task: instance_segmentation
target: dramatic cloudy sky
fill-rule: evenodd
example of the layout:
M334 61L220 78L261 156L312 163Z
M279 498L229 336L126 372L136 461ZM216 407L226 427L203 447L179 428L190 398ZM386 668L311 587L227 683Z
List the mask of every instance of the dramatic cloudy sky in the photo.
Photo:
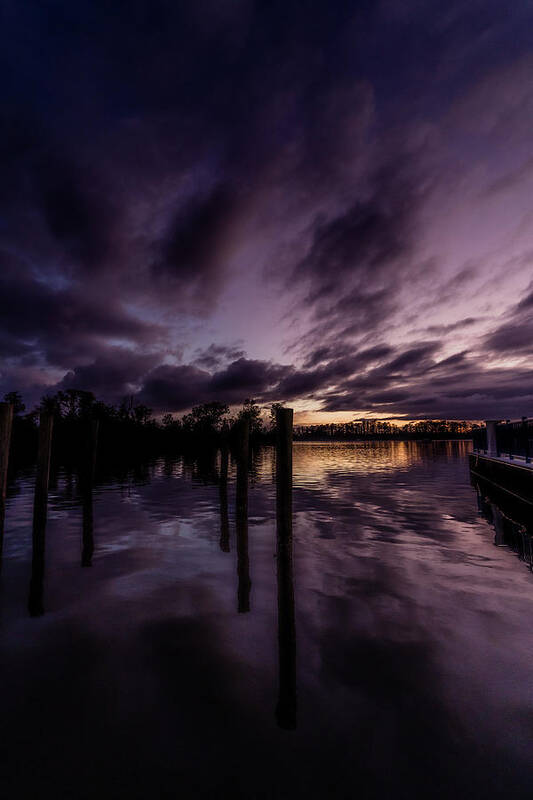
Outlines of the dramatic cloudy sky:
M476 418L533 415L533 9L531 0L354 0L350 2L291 0L0 0L0 392L18 389L30 400L58 388L85 388L110 401L132 393L158 411L183 411L194 403L217 399L238 404L246 397L290 402L307 420L350 418L355 415Z

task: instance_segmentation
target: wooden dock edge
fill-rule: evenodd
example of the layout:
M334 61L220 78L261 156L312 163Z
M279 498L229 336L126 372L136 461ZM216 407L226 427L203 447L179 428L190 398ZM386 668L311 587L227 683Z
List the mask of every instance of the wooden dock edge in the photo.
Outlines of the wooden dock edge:
M469 459L470 473L480 478L518 500L533 505L533 470L530 466L476 453L469 453Z

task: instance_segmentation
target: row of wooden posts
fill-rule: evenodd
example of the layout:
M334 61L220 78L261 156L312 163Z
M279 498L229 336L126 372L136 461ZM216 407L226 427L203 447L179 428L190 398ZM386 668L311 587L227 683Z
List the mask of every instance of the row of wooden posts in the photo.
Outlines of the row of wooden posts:
M279 671L279 691L276 717L280 727L290 729L296 726L296 651L293 568L292 523L292 446L293 410L283 408L278 410L276 424L276 513ZM28 606L31 616L40 616L43 612L43 593L45 554L45 536L53 429L53 413L42 411L40 417L38 450L33 513L32 542L32 566ZM244 419L239 426L235 456L237 467L235 509L238 589L237 594L238 612L244 613L250 610L250 594L251 586L248 550L248 482L249 424ZM92 492L98 434L98 421L92 421L84 447L80 477L83 505L82 566L90 566L93 549L93 511ZM13 407L7 403L0 403L0 567L2 556L7 474L13 415ZM229 529L227 488L229 457L229 445L227 439L223 437L220 449L220 548L225 552L229 552Z
M44 538L42 533L46 527L50 470L54 416L51 412L41 411L40 415L37 460L33 512L33 549L34 559L39 559L39 552L44 543ZM2 562L6 499L7 477L13 420L13 405L8 403L0 403L0 567ZM96 419L91 421L89 440L83 443L88 452L83 452L82 482L87 480L87 471L91 471L91 478L94 471L99 423Z
M287 513L289 513L292 487L292 441L293 413L292 409L278 409L276 431L277 467L278 527L282 529L287 527ZM40 415L37 465L35 486L33 527L39 529L46 525L54 414L47 411L41 411ZM0 403L0 565L2 560L7 479L13 416L13 407L11 403ZM247 505L247 476L245 483L249 445L249 425L247 420L243 420L239 426L237 448L237 465L246 465L246 470L237 470L237 510ZM83 476L87 477L87 472L94 475L98 434L98 420L92 420L90 429L89 438L84 444L87 450L83 454ZM227 483L229 450L227 439L223 438L221 446L221 484Z

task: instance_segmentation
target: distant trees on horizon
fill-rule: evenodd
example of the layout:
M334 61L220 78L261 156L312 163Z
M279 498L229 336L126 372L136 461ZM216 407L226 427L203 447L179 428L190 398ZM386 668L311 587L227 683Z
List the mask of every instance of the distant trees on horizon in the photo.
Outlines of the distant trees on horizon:
M78 389L66 389L42 398L39 406L26 413L26 407L20 392L12 391L4 395L4 400L13 404L16 425L27 432L36 428L40 410L44 409L53 412L61 429L90 418L99 420L106 429L129 434L142 431L146 434L161 438L161 434L170 435L172 439L207 439L220 436L222 432L230 435L240 420L248 419L251 437L258 438L271 436L275 423L277 409L283 407L283 403L276 402L262 407L254 398L246 398L241 408L231 415L228 404L215 401L197 405L181 417L167 412L158 419L154 417L152 409L141 403L135 403L133 396L125 398L119 405L108 404L97 399L92 392ZM294 425L294 439L343 439L376 437L383 438L443 436L467 437L478 425L465 420L422 420L396 425L387 420L371 419L360 419L349 422L305 425Z
M336 423L305 425L296 425L294 429L295 439L347 439L374 438L429 438L434 437L438 438L449 437L466 438L470 436L473 430L480 426L467 420L423 420L413 421L400 425L396 425L387 420L371 419L361 419L345 423Z

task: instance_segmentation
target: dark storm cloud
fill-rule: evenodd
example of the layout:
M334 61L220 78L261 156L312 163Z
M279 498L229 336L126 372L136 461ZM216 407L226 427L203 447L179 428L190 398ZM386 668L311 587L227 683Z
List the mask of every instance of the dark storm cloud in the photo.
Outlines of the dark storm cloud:
M331 384L350 377L362 364L378 363L388 351L383 348L374 348L337 359L313 370L299 370L292 366L261 360L256 360L240 357L214 372L197 366L203 363L202 357L195 364L174 366L166 365L158 367L147 375L140 396L143 401L157 409L183 410L194 403L218 400L231 404L240 404L247 397L253 397L265 403L304 397L308 398Z
M85 171L79 166L71 164L64 158L52 153L43 157L41 162L37 164L34 175L36 199L40 205L44 219L51 235L64 247L75 262L92 269L102 267L111 253L113 245L112 237L114 220L116 212L110 203L108 189L100 175Z
M238 203L246 186L257 194L264 177L279 160L279 146L288 139L298 143L296 160L300 172L332 143L324 135L307 137L308 125L323 129L319 102L311 101L324 58L317 53L310 73L309 47L321 47L315 26L332 31L350 12L341 6L335 13L306 13L295 3L261 10L246 2L223 6L209 3L200 14L195 4L139 3L117 6L112 14L104 3L58 4L45 10L35 2L22 12L14 6L4 7L3 54L10 67L5 73L0 151L5 171L0 197L0 218L9 221L0 231L7 251L25 253L21 265L25 285L4 287L14 295L18 316L11 355L27 340L60 370L86 357L84 327L95 337L125 336L145 345L146 324L120 312L120 304L191 313L211 309L225 283L231 237L240 214ZM294 97L296 115L291 122L276 97L282 89ZM349 114L338 96L323 85L318 94L326 93L332 113ZM265 120L265 110L284 130L277 131ZM156 203L153 220L145 211ZM313 159L307 156L321 138ZM80 332L67 320L77 318Z
M393 347L386 345L380 345L364 350L354 350L352 345L338 346L329 345L331 346L317 348L309 355L304 364L304 368L312 368L323 362L328 362L340 356L353 355L359 368L363 367L372 362L382 360L393 353Z
M468 328L474 325L478 322L477 318L470 317L457 321L456 322L444 325L435 325L429 326L422 332L432 335L444 335L464 328Z
M18 260L7 257L1 260L3 268L0 277L0 314L9 338L15 349L26 343L32 343L52 363L61 356L68 357L70 353L79 352L99 340L103 342L110 337L122 338L137 342L150 341L157 331L156 326L145 323L127 313L114 298L85 296L75 285L55 289L45 282L29 276L23 265Z
M413 418L421 417L475 419L500 418L518 418L533 404L533 377L531 371L525 369L491 368L480 369L477 360L464 352L439 361L429 359L421 362L418 369L409 369L401 375L380 366L343 384L343 392L334 392L323 395L324 408L330 411L342 411L357 407L369 409L381 416L394 416L400 414Z
M139 396L141 400L155 410L168 411L182 411L198 403L208 402L213 399L224 401L220 397L214 398L209 396L208 388L210 377L209 373L192 365L173 366L169 365L161 365L151 372L145 380L143 388Z
M96 360L86 365L78 366L66 374L60 383L54 386L54 390L65 389L79 389L92 391L97 397L105 397L117 403L127 396L138 392L142 380L149 370L155 366L160 357L152 355L142 355L122 347L109 347Z
M511 355L522 352L533 353L533 319L525 321L520 320L507 323L498 328L486 338L485 342L487 349L498 352L505 352Z
M400 149L395 161L385 161L368 179L358 198L344 210L328 220L317 220L314 226L309 250L295 268L291 278L305 289L304 303L312 309L317 324L301 340L300 347L307 362L318 347L335 349L339 342L367 343L381 337L402 303L402 292L407 279L415 286L421 271L428 270L428 265L418 265L413 257L419 213L430 182L427 174L423 182L417 174L421 166L407 153Z
M147 377L140 395L141 399L156 410L170 409L177 411L184 410L194 404L217 400L230 404L240 404L248 397L263 398L291 368L264 361L240 358L215 373L210 373L193 365L182 365L178 366L164 365L152 371Z
M533 292L530 286L519 303L506 314L503 322L484 339L484 346L486 350L510 356L514 355L533 353Z
M483 128L493 137L503 122L490 100L495 90L508 111L504 121L514 142L523 126L524 92L513 92L527 75L528 15L526 7L504 9L498 1L419 4L418 0L319 3L288 0L260 4L252 0L184 2L40 2L2 4L0 36L3 81L0 90L0 249L3 261L0 290L2 380L7 390L11 379L34 381L37 366L54 381L100 391L109 398L138 389L154 408L182 409L205 398L240 402L247 394L266 399L322 398L326 408L370 408L417 414L431 407L460 409L455 380L473 388L461 408L490 407L494 397L483 363L474 370L472 352L439 361L438 347L425 340L468 331L474 321L416 325L416 301L435 302L427 287L439 268L438 256L418 253L422 217L436 183L448 169L440 148L442 111L455 101L453 116L474 126L476 147ZM215 316L228 287L236 309L255 322L253 302L260 277L283 287L292 302L289 318L305 312L306 320L291 350L295 363L280 366L277 345L270 360L244 356L251 348L226 345L235 339L228 313L216 334L224 339L207 348L212 332L199 333L190 318ZM486 354L528 353L533 336L529 295L481 342ZM454 275L439 276L440 304L470 290L484 266L474 258ZM520 170L510 165L489 181L487 195L497 195L521 182ZM395 340L398 325L412 308L414 334ZM191 364L168 365L169 357L188 350ZM511 372L499 373L512 398L515 388ZM461 154L467 164L469 142L453 142ZM249 275L255 275L256 286L245 289ZM465 83L475 84L465 101Z
M419 369L425 365L428 365L428 359L438 350L440 346L438 342L428 342L419 345L413 348L410 348L386 364L383 369L392 373L396 373L410 371L415 368Z
M518 303L517 308L518 312L526 311L531 311L533 308L533 290L530 286L524 298Z
M287 367L259 360L241 358L229 364L225 369L215 372L210 381L210 391L221 394L227 397L231 396L237 398L232 402L238 402L243 393L247 396L255 396L263 393L271 386L276 385L287 371Z
M95 363L67 374L61 383L61 388L88 388L93 382L110 395L115 370L115 381L122 395L136 392L136 398L153 408L156 412L185 410L194 404L216 400L235 405L252 396L264 403L282 400L315 399L328 411L351 411L355 409L368 409L383 417L405 415L409 417L464 418L516 417L533 398L533 378L530 370L494 369L479 370L475 359L465 352L438 360L438 345L428 341L415 348L372 348L323 363L313 369L298 369L292 366L240 357L214 372L193 364L154 366L150 356L142 358L124 354L118 347L111 358L102 358Z
M46 369L55 368L51 375L62 370L71 370L67 382L71 388L82 388L101 393L106 398L115 398L122 393L127 354L126 348L118 350L111 344L115 340L138 348L137 360L142 363L141 351L164 339L164 331L128 313L115 298L107 296L93 296L81 292L75 284L59 289L32 277L18 260L1 254L0 259L0 315L5 331L0 338L2 361L0 369L0 387L4 392L16 387L24 392L30 403L35 401L47 383L54 388L46 378ZM135 377L146 372L149 363L144 363L144 367Z
M224 346L213 343L207 348L196 351L195 356L194 363L205 369L212 370L219 366L222 363L239 359L245 357L245 353L241 348L234 346Z
M247 397L252 396L263 402L317 397L333 404L335 399L326 400L328 387L340 384L352 391L351 398L358 392L373 404L389 402L380 396L380 389L390 393L390 385L402 377L409 381L415 370L447 367L447 360L435 363L430 356L438 349L436 343L426 343L415 349L398 350L395 358L384 364L385 358L395 352L390 348L375 347L332 360L313 369L299 369L266 361L239 358L213 374L194 365L162 366L148 374L141 394L142 400L158 409L169 408L180 410L195 402L205 402L216 399L232 404L240 403ZM407 399L410 394L406 391L395 391L397 400ZM369 370L362 375L357 372L370 366Z
M336 293L345 280L361 273L364 279L368 279L371 272L378 271L399 258L407 251L409 244L409 223L411 219L411 193L407 194L405 184L395 170L391 168L375 178L372 198L366 201L357 200L345 211L333 219L316 223L309 252L297 267L293 277L297 279L309 277L312 283L311 300Z
M232 221L235 217L236 197L227 186L218 186L204 198L194 198L186 208L180 209L172 220L163 240L156 244L160 254L151 267L153 280L165 290L179 288L193 295L198 302L211 304L214 296L226 277L227 266L224 262L225 243L231 232Z

